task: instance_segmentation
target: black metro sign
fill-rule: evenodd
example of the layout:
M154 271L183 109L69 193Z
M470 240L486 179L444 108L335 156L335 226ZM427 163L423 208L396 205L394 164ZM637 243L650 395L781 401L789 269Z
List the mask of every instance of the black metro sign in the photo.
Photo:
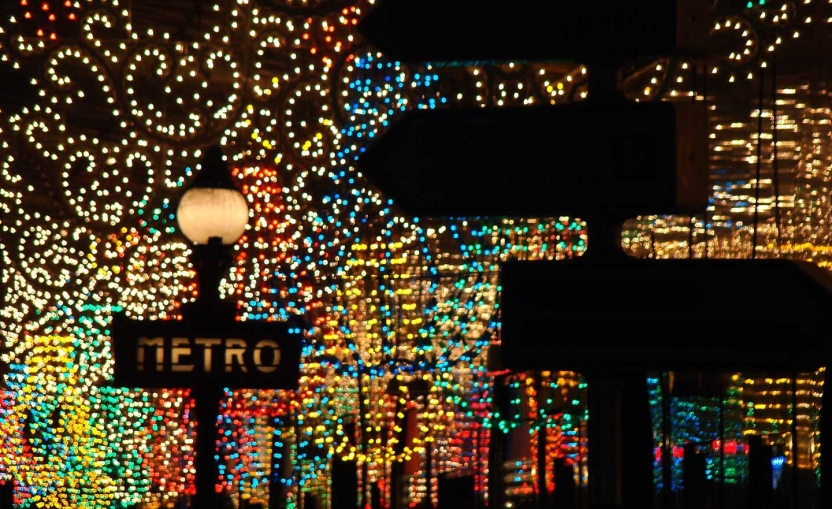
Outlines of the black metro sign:
M163 320L156 321L132 320L118 314L113 320L111 337L115 363L114 386L186 388L211 384L231 388L297 389L298 384L301 341L301 328L286 322L248 322L234 321L224 324Z

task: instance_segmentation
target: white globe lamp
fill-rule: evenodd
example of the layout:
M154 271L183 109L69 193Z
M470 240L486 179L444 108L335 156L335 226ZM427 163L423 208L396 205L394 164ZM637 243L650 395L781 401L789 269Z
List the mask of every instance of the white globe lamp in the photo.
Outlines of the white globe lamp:
M219 285L221 280L233 261L233 246L245 231L249 216L246 199L237 188L230 173L221 148L215 145L207 149L197 176L182 196L177 207L177 221L184 236L193 244L190 259L195 269L199 287L199 298L184 309L182 313L205 313L208 308L212 314L223 313L231 316L234 312L233 303L222 302Z
M224 245L234 244L244 233L249 217L248 205L242 193L237 189L229 171L220 147L215 145L208 149L201 163L201 169L192 184L183 195L177 208L177 221L184 236L194 244L204 245L214 241Z

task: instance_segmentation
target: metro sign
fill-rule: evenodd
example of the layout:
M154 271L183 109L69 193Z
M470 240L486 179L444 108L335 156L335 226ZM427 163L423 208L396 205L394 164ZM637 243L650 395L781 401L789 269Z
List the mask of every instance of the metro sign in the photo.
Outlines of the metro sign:
M272 373L279 367L281 359L280 346L274 339L261 339L253 346L243 338L235 338L139 337L137 341L136 358L136 372L179 372L196 373L202 375L218 371L225 373ZM264 361L263 351L267 352L265 358L270 360Z
M234 321L224 324L190 321L135 321L118 314L113 321L112 332L115 367L114 384L121 386L154 387L192 387L196 384L212 384L230 388L296 389L298 385L300 359L301 327L285 322L248 322Z

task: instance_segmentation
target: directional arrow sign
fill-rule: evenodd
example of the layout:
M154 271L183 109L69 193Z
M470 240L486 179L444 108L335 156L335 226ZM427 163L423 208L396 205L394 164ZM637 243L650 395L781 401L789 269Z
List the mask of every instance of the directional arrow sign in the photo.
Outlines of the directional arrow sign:
M707 114L703 102L665 103L636 103L624 101L616 105L598 105L589 101L558 106L424 110L409 111L359 157L358 169L407 211L420 217L481 216L535 216L613 211L629 215L702 212L707 204L707 176Z
M537 369L586 371L609 370L763 371L774 372L813 371L828 363L826 344L832 335L832 319L828 311L832 305L832 276L812 263L788 260L666 260L622 258L617 260L529 261L505 263L501 271L502 360L506 368L520 371Z
M664 56L673 53L699 53L708 42L710 1L706 0L624 0L613 2L560 1L524 1L507 3L501 9L481 0L384 0L369 12L359 25L359 31L388 57L406 62L535 61L567 60L580 62L597 61L623 61L638 57Z

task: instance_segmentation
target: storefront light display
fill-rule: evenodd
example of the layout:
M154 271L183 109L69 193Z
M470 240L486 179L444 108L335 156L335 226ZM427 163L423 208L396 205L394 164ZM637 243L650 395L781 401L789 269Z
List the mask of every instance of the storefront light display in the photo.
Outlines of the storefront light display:
M662 385L661 377L648 377L648 386L651 394L653 427L655 440L654 481L659 488L663 488L664 480L663 442L665 433L669 433L669 447L671 479L675 491L683 487L684 449L686 444L697 444L697 449L705 458L705 478L714 483L739 484L747 475L748 466L746 444L743 435L743 406L738 397L739 389L736 375L724 388L722 397L712 393L674 394Z
M0 237L4 261L0 324L9 370L0 394L0 482L14 477L18 502L25 506L108 507L136 502L154 509L193 494L193 429L188 391L100 388L112 369L107 328L112 311L124 309L134 319L175 318L179 305L193 299L196 287L180 232L175 231L174 204L196 171L203 147L221 143L251 209L248 229L236 246L236 261L224 279L222 294L238 302L240 320L281 320L291 313L303 314L315 328L305 341L300 391L240 391L226 394L221 415L219 490L239 501L265 501L273 479L288 507L301 506L306 492L328 504L328 473L333 456L358 460L361 499L367 501L374 483L390 498L390 464L406 462L405 501L412 506L437 489L425 486L427 448L431 448L432 483L446 470L472 474L479 493L485 493L489 445L495 436L527 429L519 465L533 465L541 429L547 429L547 458L567 457L585 482L583 383L578 375L552 373L537 382L527 374L513 374L510 383L521 399L503 415L496 410L486 350L500 341L498 263L510 257L559 259L581 255L587 240L583 222L571 218L426 220L405 215L355 171L354 158L405 111L415 108L549 104L585 99L586 69L581 66L515 64L456 67L406 66L389 60L362 42L354 27L373 1L331 4L316 0L225 0L174 13L163 0L18 1L0 5L0 64L14 71L0 117ZM802 44L799 30L815 3L765 2L714 14L713 37L725 37L731 50L702 68L680 59L663 59L635 72L625 81L634 100L708 100L712 113L713 205L698 217L639 218L625 234L624 248L642 257L748 256L752 227L758 231L758 256L793 256L827 264L827 229L815 226L828 217L830 156L828 92L798 78L777 82L777 98L744 112L731 109L728 90L756 89L761 69L770 69L781 46ZM542 413L535 386L551 395L572 394L557 414ZM755 178L756 139L764 140L761 180ZM812 399L801 399L800 419L816 410ZM520 483L533 487L538 472L529 466ZM750 223L759 193L758 223Z
M7 469L20 484L17 496L38 506L70 507L75 506L114 505L114 499L131 494L119 491L115 479L106 474L108 436L106 428L94 419L91 405L86 397L92 390L84 376L85 365L83 357L77 355L71 338L59 336L33 337L27 353L21 364L13 364L7 382L15 397L9 419L3 422L7 449L3 459Z
M655 480L658 487L663 483L662 445L665 429L670 433L672 480L676 489L682 486L684 446L690 443L700 444L700 451L705 455L707 480L717 482L723 479L726 484L742 484L748 476L748 435L763 435L770 444L779 447L789 464L793 464L796 446L798 467L819 479L819 462L818 445L820 438L817 424L825 369L812 373L799 373L795 378L733 375L726 381L721 398L713 394L668 395L663 392L660 379L655 377L648 379L652 399L654 435L656 439ZM669 402L666 416L663 411L665 397Z

